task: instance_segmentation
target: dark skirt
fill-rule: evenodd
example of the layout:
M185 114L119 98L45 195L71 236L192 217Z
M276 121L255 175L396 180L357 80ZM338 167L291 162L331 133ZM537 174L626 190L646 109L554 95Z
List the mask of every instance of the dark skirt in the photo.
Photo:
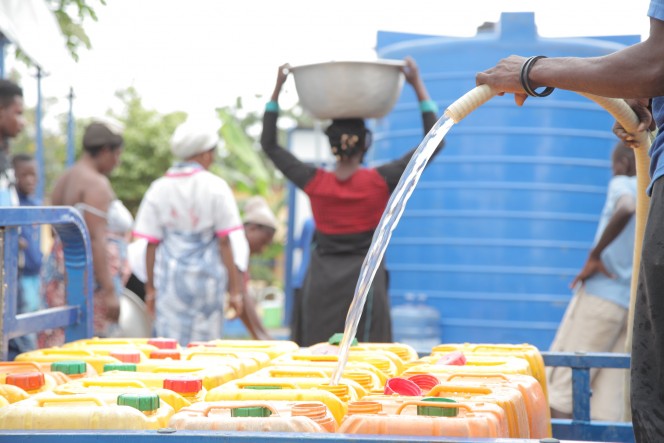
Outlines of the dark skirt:
M326 341L335 333L344 331L347 313L354 296L355 289L362 265L373 236L373 232L345 235L326 235L316 232L314 238L309 266L302 288L295 296L292 328L292 339L302 346L307 346ZM377 271L365 303L362 316L355 337L361 342L391 342L392 338L389 299L387 294L388 274L383 262Z

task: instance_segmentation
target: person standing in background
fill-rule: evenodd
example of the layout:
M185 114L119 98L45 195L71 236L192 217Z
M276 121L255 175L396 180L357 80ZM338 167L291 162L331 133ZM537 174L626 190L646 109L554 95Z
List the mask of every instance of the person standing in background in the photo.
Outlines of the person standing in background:
M550 349L553 352L624 352L626 342L635 235L635 218L637 185L634 151L619 141L612 153L612 167L613 177L609 183L605 205L602 211L593 246L581 271L571 283L575 293L569 304ZM591 419L605 421L621 421L623 416L623 404L625 375L621 369L593 369L591 373ZM572 389L571 369L560 367L547 368L551 414L553 418L572 418Z
M264 198L256 196L247 200L244 206L244 213L243 220L244 230L231 232L229 237L232 243L235 264L242 275L243 285L243 309L239 317L254 339L267 340L273 339L263 325L256 310L255 301L249 293L248 283L250 279L249 268L249 261L250 255L256 255L261 253L272 243L277 227L277 219Z
M40 273L42 261L40 225L23 225L20 230L19 241L19 284L17 313L33 312L43 308L44 304L40 293ZM25 154L18 154L12 157L12 163L16 178L16 188L20 206L25 207L41 206L41 202L34 194L38 180L37 163L31 155ZM36 348L37 340L36 333L25 336L25 346L22 346L22 352Z
M363 165L365 155L371 145L372 135L362 118L333 119L325 131L336 160L332 171L307 164L279 145L277 138L277 122L279 114L278 98L289 73L287 64L279 67L273 93L265 108L261 144L264 152L289 181L306 193L309 198L316 227L306 276L301 290L296 293L302 297L294 300L290 338L301 346L307 346L326 341L335 333L343 331L348 310L353 300L355 286L365 257L384 210L416 148L407 151L399 158L370 168ZM357 339L362 342L392 342L392 329L388 291L388 271L383 260L380 264L373 280L357 331ZM437 105L430 97L415 60L407 56L402 72L417 96L424 137L437 121ZM445 142L441 142L435 154L442 149Z
M0 206L18 206L18 199L15 189L15 181L14 172L11 166L9 140L19 135L25 125L25 121L23 115L23 93L21 88L17 84L12 81L4 79L0 79Z
M19 242L20 249L19 264L19 282L21 286L22 295L19 299L18 313L33 312L41 308L43 304L40 298L40 282L39 277L42 261L42 254L40 246L40 225L30 226L26 225L21 227ZM30 207L41 206L41 201L34 195L38 178L36 160L29 154L18 154L13 156L12 163L16 178L16 188L20 207Z
M233 193L225 180L207 171L213 163L219 139L217 122L187 121L177 127L171 139L171 150L177 160L164 176L154 181L144 195L137 214L134 237L147 239L145 299L149 311L154 317L154 331L157 336L177 339L183 347L193 341L206 341L221 338L224 316L224 296L228 290L230 306L239 314L242 310L242 295L240 277L233 260L232 248L228 236L231 231L243 229Z
M25 126L25 121L23 115L23 91L15 82L0 78L0 206L18 206L19 202L16 188L14 171L10 161L10 140L18 136ZM8 358L12 359L19 353L31 348L30 335L9 340ZM20 285L17 289L17 300L19 305L22 297Z
M127 238L133 224L133 216L115 195L108 177L119 164L124 144L122 125L110 119L92 121L85 129L82 140L83 150L81 157L57 180L51 195L51 203L56 206L73 206L82 216L89 232L95 282L93 323L95 336L110 337L117 333L120 310L120 293L129 274L126 248ZM63 244L56 234L52 250L44 260L41 276L44 299L49 308L66 305L64 258ZM63 345L65 339L63 328L39 332L39 348Z

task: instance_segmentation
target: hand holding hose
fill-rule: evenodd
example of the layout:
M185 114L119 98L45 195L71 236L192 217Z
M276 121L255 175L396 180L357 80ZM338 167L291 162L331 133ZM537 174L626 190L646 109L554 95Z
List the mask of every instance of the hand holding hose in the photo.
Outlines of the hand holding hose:
M520 74L523 66L527 59L526 57L512 55L499 61L497 65L476 75L476 85L481 85L486 84L500 96L506 93L513 93L515 97L515 101L518 106L522 106L528 96L523 87L520 80Z
M637 132L642 132L647 129L651 131L656 129L655 121L653 120L650 107L650 99L630 99L626 101L638 118L639 123L638 125ZM636 134L629 132L617 121L616 121L613 127L614 134L624 142L628 147L635 149L641 147Z

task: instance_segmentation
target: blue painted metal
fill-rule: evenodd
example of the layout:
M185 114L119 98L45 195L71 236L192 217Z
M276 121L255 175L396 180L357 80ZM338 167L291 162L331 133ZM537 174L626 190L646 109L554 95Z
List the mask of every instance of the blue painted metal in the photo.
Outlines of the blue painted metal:
M265 433L206 431L195 432L191 431L180 431L171 433L155 431L131 432L106 432L102 431L88 432L72 432L66 431L31 433L0 431L0 443L115 443L119 441L135 443L162 443L167 440L181 442L250 443L286 443L309 442L346 443L373 443L377 442L406 443L430 442L453 443L538 443L542 440L522 439L470 439L447 437L389 436L381 435L324 434L300 433Z
M84 221L76 210L66 207L34 207L30 208L1 208L0 213L0 226L2 230L4 250L3 254L4 290L4 308L2 320L2 359L6 361L9 339L46 329L65 327L65 339L69 341L91 337L93 332L92 316L93 300L93 271L91 258L90 239ZM57 232L63 244L65 262L67 306L52 308L36 312L17 315L16 296L17 292L18 250L18 231L21 225L50 224Z
M43 111L42 108L43 103L42 90L42 70L38 66L37 71L37 102L35 112L35 132L36 154L36 159L38 166L37 174L38 174L37 184L35 194L38 200L39 201L43 201L44 193L45 175L44 150L44 146L42 126Z
M5 76L5 62L6 50L6 46L9 42L9 41L1 32L0 34L0 78L4 78Z
M296 206L296 192L297 188L290 182L288 182L287 189L288 221L287 226L285 253L285 261L284 290L285 295L284 308L284 320L286 324L290 324L291 320L294 301L294 288L293 281L294 277L293 260L293 255L295 251L295 241L294 225Z
M68 96L69 107L68 110L67 138L67 154L66 163L67 167L72 166L75 160L75 121L74 117L73 108L74 95L73 88L70 88Z
M591 421L590 414L590 368L607 368L630 369L630 354L600 353L587 354L583 353L543 353L545 366L550 367L562 366L572 368L572 374L573 416L571 420L557 419L552 419L553 436L559 439L569 439L595 441L606 441L630 443L634 442L633 428L631 423L617 422L607 422Z
M425 170L391 239L385 259L390 273L390 294L393 306L402 304L407 292L425 293L429 304L441 311L441 342L478 342L531 343L544 350L549 347L571 295L567 286L582 266L592 242L610 177L610 152L617 139L611 132L613 118L597 105L572 92L558 90L546 99L528 99L524 108L515 107L512 97L495 97L450 130L445 149ZM401 59L410 55L416 60L431 95L442 109L475 86L475 75L509 54L544 54L550 56L595 56L607 54L639 40L638 36L622 37L619 44L605 39L573 38L542 38L537 34L533 13L504 13L494 32L483 32L472 38L433 37L384 32L378 34L377 49L380 58ZM369 152L371 165L396 158L423 139L417 99L411 88L405 88L391 115L374 123L374 146Z

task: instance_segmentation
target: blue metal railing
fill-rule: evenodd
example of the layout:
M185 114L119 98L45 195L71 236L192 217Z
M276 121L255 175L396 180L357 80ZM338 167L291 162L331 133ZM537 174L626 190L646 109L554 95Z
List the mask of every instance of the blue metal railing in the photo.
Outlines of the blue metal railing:
M590 411L590 398L592 394L590 386L590 368L606 368L629 369L630 365L630 354L600 353L544 353L543 355L545 366L550 367L560 366L572 368L572 385L573 407L572 419L552 419L553 435L559 439L569 439L589 441L605 441L630 443L634 442L632 422L612 422L592 421Z
M66 207L35 207L31 208L1 208L0 213L0 229L4 261L3 272L4 281L2 311L2 361L7 359L9 339L48 329L66 327L64 338L68 341L86 338L92 336L93 271L91 258L90 239L84 221L76 210ZM31 313L17 314L18 264L19 247L18 242L20 225L49 224L54 228L63 244L66 278L65 283L66 305Z

